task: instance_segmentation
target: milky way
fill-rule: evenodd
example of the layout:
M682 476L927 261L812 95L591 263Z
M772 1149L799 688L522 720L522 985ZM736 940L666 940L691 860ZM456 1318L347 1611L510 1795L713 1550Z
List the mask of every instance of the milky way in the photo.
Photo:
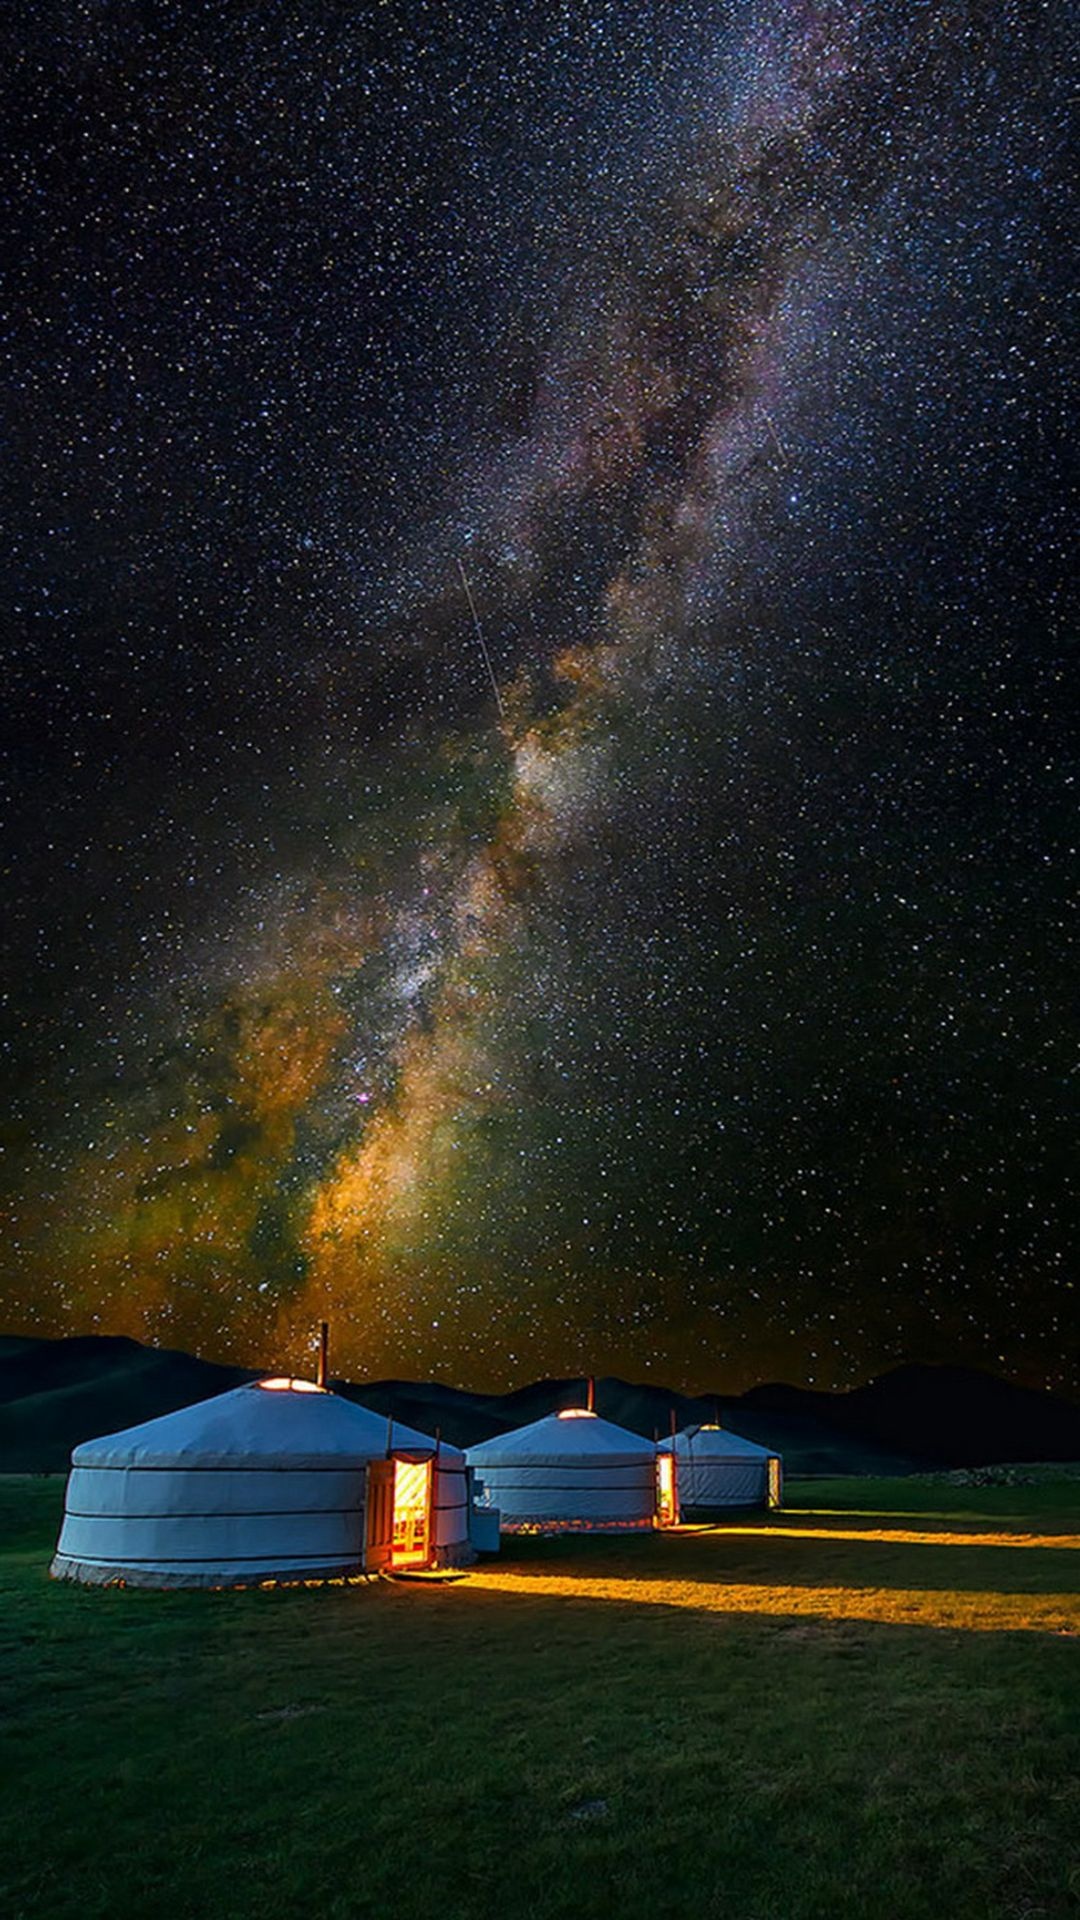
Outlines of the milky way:
M5 179L14 476L4 598L15 613L10 724L13 1227L3 1294L8 1325L50 1331L108 1330L299 1367L324 1315L343 1371L440 1374L478 1385L588 1367L734 1388L770 1374L839 1386L897 1358L961 1359L1075 1387L1071 847L1075 827L1065 706L1065 32L1048 9L973 5L569 6L541 16L435 7L139 10L54 0L10 55L16 114Z

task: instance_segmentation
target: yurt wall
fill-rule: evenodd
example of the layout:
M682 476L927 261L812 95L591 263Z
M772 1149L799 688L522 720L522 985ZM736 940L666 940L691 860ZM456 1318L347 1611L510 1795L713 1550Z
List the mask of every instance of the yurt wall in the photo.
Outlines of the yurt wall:
M359 1573L368 1564L463 1564L470 1556L464 1455L423 1435L306 1382L277 1379L245 1386L135 1428L86 1443L75 1450L53 1574L86 1582L171 1586L224 1586L278 1579L324 1578ZM419 1509L402 1516L393 1504L398 1464L382 1481L390 1489L389 1536L378 1555L367 1555L369 1468L389 1467L388 1450L408 1477L408 1462L424 1492Z
M478 1505L499 1508L503 1531L565 1532L570 1531L642 1531L654 1528L657 1512L657 1481L655 1449L641 1437L604 1420L587 1409L568 1409L469 1449L466 1457L479 1478Z

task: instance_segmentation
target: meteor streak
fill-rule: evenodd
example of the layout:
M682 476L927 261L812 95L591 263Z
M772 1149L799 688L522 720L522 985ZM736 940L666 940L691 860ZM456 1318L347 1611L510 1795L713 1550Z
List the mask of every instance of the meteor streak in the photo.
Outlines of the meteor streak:
M472 618L477 640L484 660L498 710L501 722L505 723L505 711L487 647L485 642L468 580L462 563L459 558L457 564Z

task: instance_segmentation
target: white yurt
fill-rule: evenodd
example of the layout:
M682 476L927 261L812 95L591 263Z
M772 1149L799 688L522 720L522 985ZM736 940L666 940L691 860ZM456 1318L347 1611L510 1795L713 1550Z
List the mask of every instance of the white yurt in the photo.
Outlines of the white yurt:
M779 1455L715 1424L691 1426L658 1443L658 1453L675 1455L679 1505L684 1513L689 1509L705 1511L738 1507L779 1507L782 1494L782 1463Z
M60 1538L51 1569L53 1576L90 1583L170 1587L218 1587L463 1563L470 1559L465 1455L304 1380L274 1378L246 1385L121 1432L86 1442L74 1450Z
M466 1457L475 1476L474 1499L478 1509L499 1508L503 1531L548 1532L648 1530L657 1524L657 1458L653 1443L584 1409L569 1409L469 1448Z

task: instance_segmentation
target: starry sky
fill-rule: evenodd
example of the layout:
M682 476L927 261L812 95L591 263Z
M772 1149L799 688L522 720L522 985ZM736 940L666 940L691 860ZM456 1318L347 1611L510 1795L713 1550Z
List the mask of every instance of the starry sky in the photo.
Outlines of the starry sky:
M1076 1392L1075 768L1068 702L1068 402L1067 9L1012 0L582 0L576 5L40 0L4 9L0 225L6 458L3 463L5 1228L0 1320L11 1332L122 1332L214 1356L304 1369L318 1318L332 1320L335 1370L497 1386L586 1369L735 1391L768 1377L842 1388L903 1359L967 1362Z

